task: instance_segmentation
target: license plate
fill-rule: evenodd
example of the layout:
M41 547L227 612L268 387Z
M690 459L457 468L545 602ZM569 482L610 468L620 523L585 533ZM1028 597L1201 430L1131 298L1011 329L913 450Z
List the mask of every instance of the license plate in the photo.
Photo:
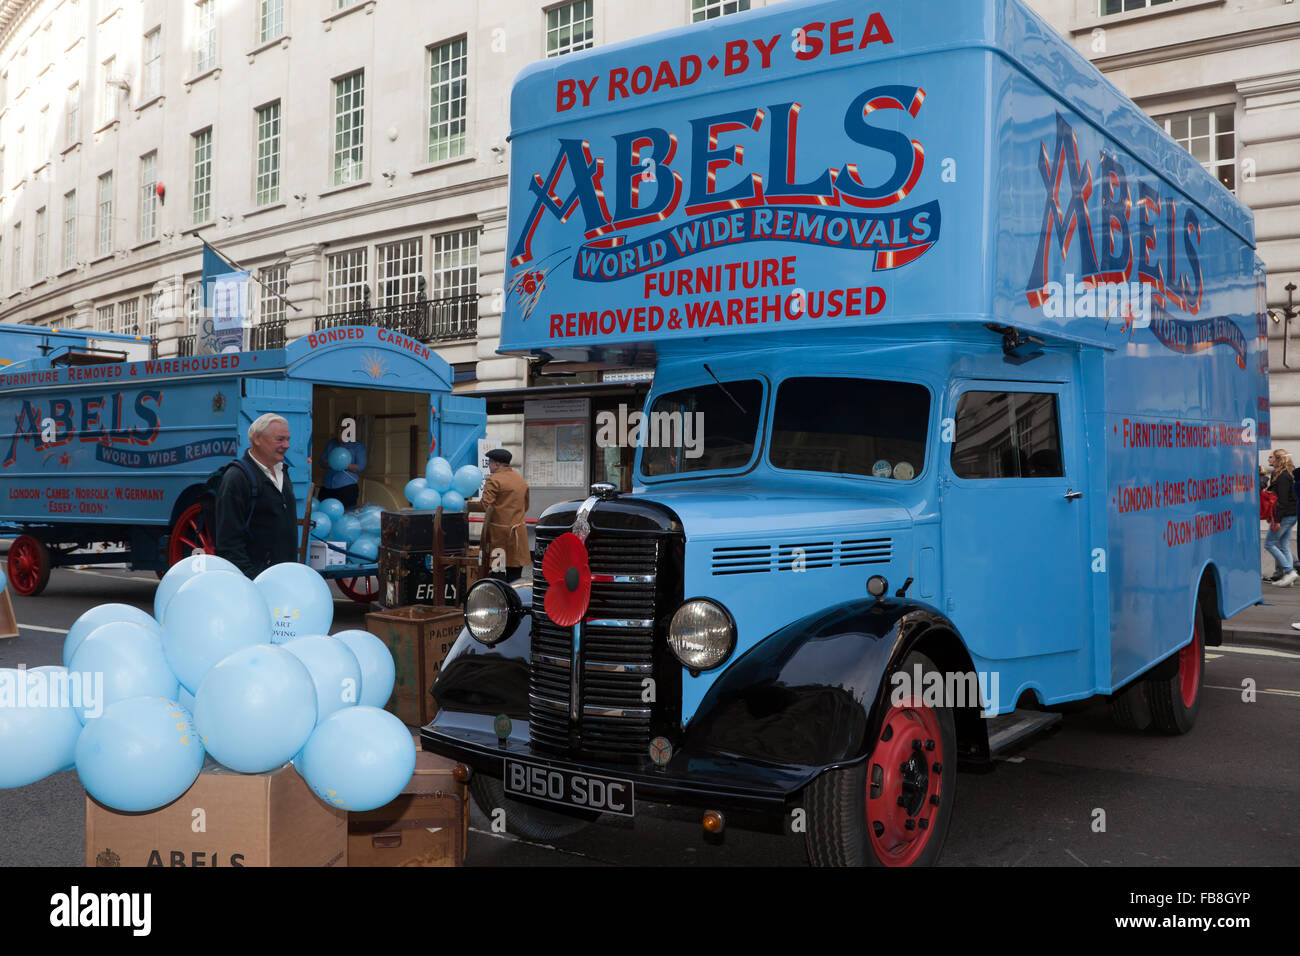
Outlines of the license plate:
M505 792L510 795L521 796L575 808L592 810L630 817L634 816L634 783L629 780L546 767L505 758L503 779Z

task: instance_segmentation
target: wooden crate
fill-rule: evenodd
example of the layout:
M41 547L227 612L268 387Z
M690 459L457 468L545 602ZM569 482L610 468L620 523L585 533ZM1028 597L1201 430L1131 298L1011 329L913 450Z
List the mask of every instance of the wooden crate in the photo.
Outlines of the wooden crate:
M442 663L464 626L464 613L459 608L422 605L415 605L366 614L366 628L386 644L393 656L395 667L394 693L385 707L410 726L423 726L431 720L437 709L429 691L440 670Z

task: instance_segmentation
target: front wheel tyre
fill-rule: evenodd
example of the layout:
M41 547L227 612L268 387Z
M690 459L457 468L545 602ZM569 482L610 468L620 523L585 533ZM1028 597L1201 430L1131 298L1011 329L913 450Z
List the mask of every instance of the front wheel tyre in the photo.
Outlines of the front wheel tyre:
M955 720L950 707L930 708L917 697L889 702L871 757L854 766L824 772L807 789L808 828L806 841L810 862L816 866L930 866L938 861L946 838L955 796L956 752ZM918 663L925 673L938 672L930 658L915 652L904 661L901 670L911 675Z
M477 773L470 777L470 790L478 806L495 830L499 820L510 833L527 839L545 841L559 839L575 834L590 825L600 814L588 811L567 811L551 810L506 796L502 782L492 777Z
M1154 727L1167 734L1180 735L1188 733L1194 725L1201 703L1203 681L1206 625L1203 605L1198 601L1195 613L1193 639L1177 654L1177 668L1170 676L1162 678L1149 678L1146 683Z

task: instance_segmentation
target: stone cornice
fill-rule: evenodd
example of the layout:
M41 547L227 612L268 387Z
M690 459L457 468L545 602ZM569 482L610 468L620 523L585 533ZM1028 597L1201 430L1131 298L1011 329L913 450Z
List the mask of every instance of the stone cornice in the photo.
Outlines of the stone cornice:
M1212 55L1300 39L1300 22L1288 24L1267 26L1245 31L1203 38L1107 56L1091 58L1090 62L1104 73L1137 67L1163 64L1175 60Z

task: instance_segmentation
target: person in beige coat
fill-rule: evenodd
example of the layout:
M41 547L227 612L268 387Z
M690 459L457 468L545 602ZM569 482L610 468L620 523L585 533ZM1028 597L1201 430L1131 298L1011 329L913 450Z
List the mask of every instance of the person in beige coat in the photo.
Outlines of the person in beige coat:
M504 449L492 449L487 453L490 475L484 486L480 502L485 510L490 509L485 523L482 547L491 576L510 581L519 578L526 563L531 563L525 519L529 504L529 489L524 477L510 467L511 453ZM499 570L504 557L504 571Z

